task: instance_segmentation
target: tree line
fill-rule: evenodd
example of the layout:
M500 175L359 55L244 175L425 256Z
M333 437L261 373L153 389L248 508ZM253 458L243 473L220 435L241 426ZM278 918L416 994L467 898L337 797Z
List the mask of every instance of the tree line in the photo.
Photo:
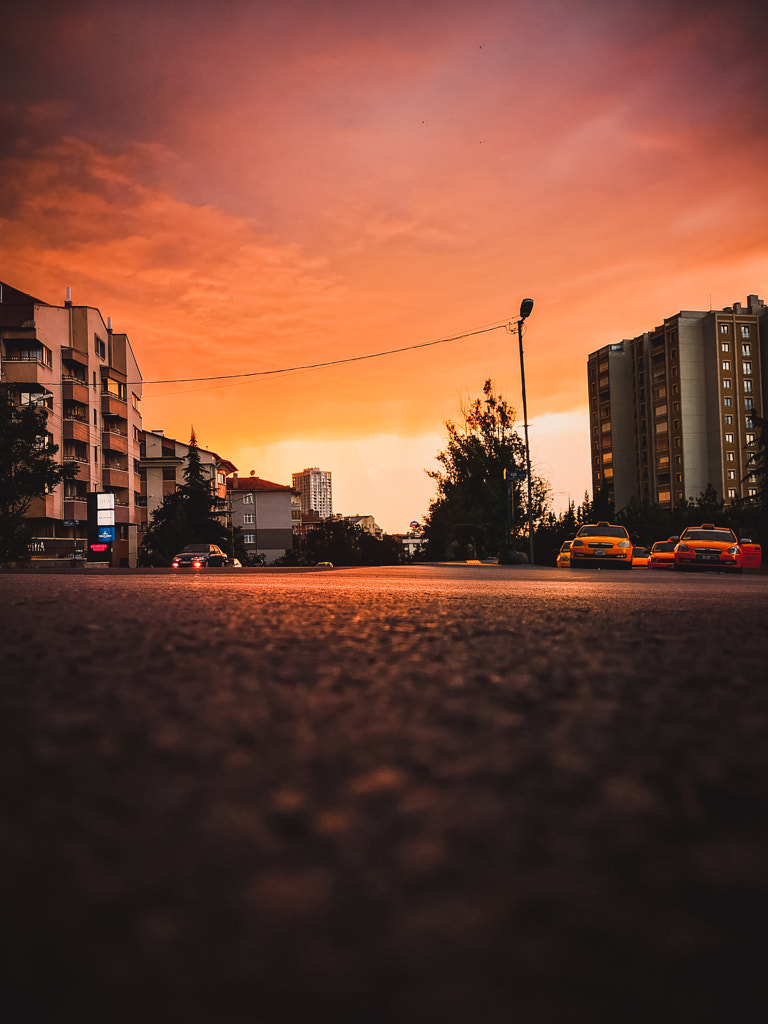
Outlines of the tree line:
M435 455L440 469L427 471L437 490L423 522L424 544L417 561L445 561L494 558L511 551L525 552L528 545L529 508L524 443L515 429L515 411L487 379L481 397L462 402L459 421L446 421L447 446ZM755 416L755 441L748 446L748 471L755 495L726 505L711 484L697 498L684 501L671 510L636 498L616 512L599 492L592 500L586 491L581 505L573 503L559 516L551 510L549 482L536 474L532 475L530 517L534 526L535 562L553 565L560 546L584 524L607 519L625 526L636 544L645 545L679 535L686 526L707 522L730 526L740 538L748 536L761 543L768 535L768 480L766 472L767 421ZM77 471L72 464L56 464L57 449L46 430L47 411L42 406L16 405L9 387L0 387L0 564L29 561L27 513L33 501L74 477ZM139 553L140 566L169 566L174 555L190 543L215 543L249 565L241 531L226 525L226 502L213 492L205 476L193 432L184 473L184 483L154 511ZM376 538L358 525L342 520L325 520L303 537L294 537L294 546L277 564L301 566L328 560L338 566L397 564L405 559L395 537Z

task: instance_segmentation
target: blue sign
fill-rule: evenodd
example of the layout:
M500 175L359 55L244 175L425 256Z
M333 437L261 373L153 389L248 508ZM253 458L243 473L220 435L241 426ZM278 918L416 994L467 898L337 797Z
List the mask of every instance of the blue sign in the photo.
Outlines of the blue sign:
M98 526L98 542L113 542L115 539L115 526Z

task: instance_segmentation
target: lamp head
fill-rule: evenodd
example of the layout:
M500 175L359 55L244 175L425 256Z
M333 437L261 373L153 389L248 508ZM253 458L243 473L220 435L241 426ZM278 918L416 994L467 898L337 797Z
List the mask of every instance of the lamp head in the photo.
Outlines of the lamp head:
M521 319L525 319L529 316L532 311L533 307L533 299L529 298L525 298L522 302L520 308L520 315Z

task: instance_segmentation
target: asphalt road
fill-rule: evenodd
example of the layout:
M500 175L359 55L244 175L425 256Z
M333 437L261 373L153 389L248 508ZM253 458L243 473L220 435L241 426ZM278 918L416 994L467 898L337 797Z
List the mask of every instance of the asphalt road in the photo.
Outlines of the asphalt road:
M768 843L768 578L471 566L374 570L222 571L178 577L167 572L0 575L0 879L4 1020L12 1024L69 1020L107 1024L275 1024L324 1020L365 1024L533 1024L608 1021L750 1022L763 1017Z

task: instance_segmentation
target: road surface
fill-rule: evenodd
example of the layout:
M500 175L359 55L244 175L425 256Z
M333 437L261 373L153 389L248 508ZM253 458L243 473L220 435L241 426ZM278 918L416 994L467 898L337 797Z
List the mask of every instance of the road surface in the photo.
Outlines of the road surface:
M239 570L175 576L168 572L0 574L1 880L5 983L0 990L8 1022L98 1021L110 1024L290 1024L321 1019L362 1024L543 1024L551 1022L752 1021L763 1007L768 835L768 578L475 566L309 571Z

